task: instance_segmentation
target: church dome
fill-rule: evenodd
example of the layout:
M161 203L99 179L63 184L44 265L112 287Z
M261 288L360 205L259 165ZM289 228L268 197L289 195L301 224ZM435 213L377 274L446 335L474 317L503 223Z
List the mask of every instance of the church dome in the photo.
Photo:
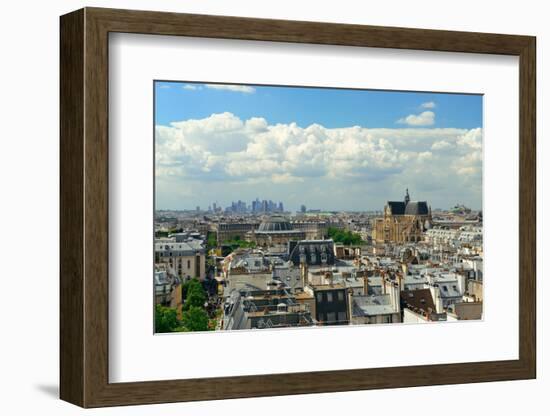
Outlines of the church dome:
M285 231L289 231L293 230L292 225L285 218L281 217L271 217L261 222L257 231L260 232L270 232Z

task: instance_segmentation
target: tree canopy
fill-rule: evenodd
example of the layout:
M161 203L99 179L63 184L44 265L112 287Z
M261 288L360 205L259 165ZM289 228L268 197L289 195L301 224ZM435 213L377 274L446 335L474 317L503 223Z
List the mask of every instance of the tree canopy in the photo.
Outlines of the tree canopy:
M184 327L189 331L205 331L209 330L208 323L209 320L208 315L204 308L201 307L191 306L188 310L184 312L182 320Z
M201 283L198 279L194 278L184 284L182 290L183 290L182 297L185 299L183 307L183 310L189 310L190 307L203 307L207 299L206 293Z
M215 233L213 232L208 232L207 235L207 243L206 241L207 250L209 250L213 249L217 247L217 238Z
M240 238L240 236L235 236L232 240L228 240L224 241L222 245L231 247L231 250L235 250L239 248L255 248L257 243L253 242L249 242Z
M177 318L177 313L175 309L158 305L156 305L155 312L155 332L160 333L173 332L177 330L180 324Z
M188 292L185 302L182 309L186 310L190 309L192 307L203 307L206 301L206 296L203 289L202 291L195 290Z
M195 278L190 280L182 285L182 295L185 300L182 308L183 312L181 320L178 320L176 309L157 305L155 309L155 329L156 333L173 332L200 331L206 331L212 329L209 325L209 317L205 307L207 299L207 295L201 283L198 279Z
M363 244L363 242L360 235L352 232L351 231L341 230L333 227L329 227L328 232L329 237L333 239L335 243L341 243L345 245L359 245Z

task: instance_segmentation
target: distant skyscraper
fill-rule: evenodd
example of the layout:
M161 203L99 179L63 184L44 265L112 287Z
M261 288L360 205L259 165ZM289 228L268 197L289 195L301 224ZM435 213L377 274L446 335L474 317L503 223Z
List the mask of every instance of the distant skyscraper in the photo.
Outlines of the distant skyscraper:
M255 213L259 211L260 209L260 202L258 198L252 201L252 203L251 208L253 213Z
M306 211L306 207L305 205L301 205L300 209L302 213L305 213Z
M209 212L219 213L220 212L245 214L248 213L275 213L284 212L285 207L282 201L277 202L265 199L263 201L258 198L251 201L250 206L245 201L241 200L233 201L224 208L217 202L208 207ZM197 206L196 210L200 212L200 206Z

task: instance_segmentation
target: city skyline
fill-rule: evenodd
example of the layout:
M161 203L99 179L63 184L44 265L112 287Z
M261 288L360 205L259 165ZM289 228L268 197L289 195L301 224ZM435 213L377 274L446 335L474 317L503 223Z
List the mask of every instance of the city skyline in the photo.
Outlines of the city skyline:
M156 209L193 210L198 206L205 208L217 199L223 206L236 200L252 201L269 186L269 200L283 201L287 211L298 211L303 204L309 208L330 211L379 211L386 201L400 198L408 187L413 199L429 200L434 208L447 209L460 202L477 211L482 208L482 96L478 95L254 86L168 82L156 82L155 87Z
M267 213L288 212L320 211L321 212L353 212L350 210L341 210L337 211L326 209L322 207L310 206L305 203L301 204L295 209L288 209L287 204L283 201L274 200L270 198L263 198L257 197L251 200L239 199L227 201L221 201L217 200L213 201L206 206L195 205L195 207L183 209L175 209L156 207L156 211L198 211L205 212L214 211L213 207L215 207L223 212L227 212L232 206L243 202L247 213L260 213L263 211L254 209L254 202L261 202L274 203L277 207L281 203L284 207L283 211L278 208L266 211ZM459 206L463 206L472 209L459 201L457 201L451 206L445 207L433 206L429 206L435 210L442 210L446 211ZM381 212L382 208L378 209L366 210L363 212ZM473 209L474 211L478 211L478 209ZM236 210L235 212L240 212Z

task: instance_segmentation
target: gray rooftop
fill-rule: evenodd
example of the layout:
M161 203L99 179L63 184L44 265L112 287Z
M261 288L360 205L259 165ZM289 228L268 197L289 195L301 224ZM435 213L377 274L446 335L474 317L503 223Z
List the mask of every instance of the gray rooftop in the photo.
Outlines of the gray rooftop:
M353 316L370 316L390 314L397 312L391 304L390 294L380 295L356 296L353 297Z

